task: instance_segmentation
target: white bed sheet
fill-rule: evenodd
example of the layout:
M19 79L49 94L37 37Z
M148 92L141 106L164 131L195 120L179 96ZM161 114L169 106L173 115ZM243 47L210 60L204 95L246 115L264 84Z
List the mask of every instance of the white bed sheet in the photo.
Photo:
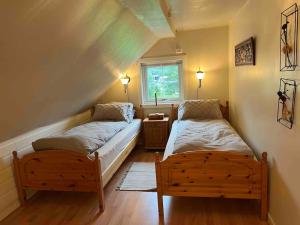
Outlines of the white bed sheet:
M113 161L119 154L128 144L140 131L141 129L141 119L134 119L128 126L118 133L112 138L102 147L95 151L99 152L99 156L101 161L101 168L102 172L104 172L106 168L110 167L109 166ZM94 156L93 152L90 156L90 158Z
M179 121L175 120L172 125L171 133L170 134L167 145L165 151L163 159L166 159L169 155L174 154L175 150L176 152L175 144L178 132L179 127L178 122ZM245 153L251 154L255 158L255 153L254 155L252 151L249 147L249 151L245 151ZM246 142L245 144L241 139L240 141L246 146ZM230 126L229 124L229 128L234 129ZM213 149L208 149L211 150ZM233 131L234 133L234 130Z

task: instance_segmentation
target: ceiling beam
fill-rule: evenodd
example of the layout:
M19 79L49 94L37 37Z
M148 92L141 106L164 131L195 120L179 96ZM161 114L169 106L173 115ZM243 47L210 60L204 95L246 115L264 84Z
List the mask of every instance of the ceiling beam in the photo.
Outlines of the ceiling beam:
M167 4L164 0L119 0L123 6L127 8L155 34L159 38L175 37L175 34L168 16L169 12Z

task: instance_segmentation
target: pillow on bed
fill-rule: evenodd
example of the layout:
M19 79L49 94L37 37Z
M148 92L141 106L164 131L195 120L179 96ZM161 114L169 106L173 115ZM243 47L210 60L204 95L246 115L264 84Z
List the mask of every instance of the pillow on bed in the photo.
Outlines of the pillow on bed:
M63 136L57 136L49 137L38 139L39 140L33 142L32 145L35 151L50 150L72 150L84 153L85 154L91 153L93 152L105 144L102 140L98 140L79 135L67 135Z
M127 105L115 104L98 104L95 106L95 110L92 119L94 121L103 121L107 120L114 121L124 121L131 122L129 117L128 114L128 107Z
M191 119L198 119L202 120L209 119L221 119L223 118L222 113L220 109L219 102L219 100L215 99L210 99L206 100L188 100L180 104L178 108L178 120Z
M127 102L111 102L110 104L120 105L124 106L124 104L127 108L127 114L130 124L133 120L135 112L134 108L133 103Z
M128 112L128 116L130 123L133 121L135 114L135 110L133 109L129 111Z
M129 111L132 111L133 109L133 103L127 102L112 102L108 104L120 105L124 105L127 106Z

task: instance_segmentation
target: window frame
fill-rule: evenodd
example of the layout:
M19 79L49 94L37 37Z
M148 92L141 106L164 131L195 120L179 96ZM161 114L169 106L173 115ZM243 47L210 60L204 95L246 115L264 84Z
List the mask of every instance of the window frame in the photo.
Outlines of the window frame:
M179 98L173 99L165 99L161 98L160 100L158 97L158 102L160 105L163 104L174 104L181 102L184 98L184 86L183 82L184 72L184 59L181 57L172 57L164 58L166 57L160 58L162 57L158 58L145 58L139 61L140 68L141 88L141 101L143 105L151 105L155 104L155 100L152 100L148 99L147 92L147 86L148 88L146 73L145 69L146 70L147 66L171 65L177 64L179 65L178 69L179 73Z

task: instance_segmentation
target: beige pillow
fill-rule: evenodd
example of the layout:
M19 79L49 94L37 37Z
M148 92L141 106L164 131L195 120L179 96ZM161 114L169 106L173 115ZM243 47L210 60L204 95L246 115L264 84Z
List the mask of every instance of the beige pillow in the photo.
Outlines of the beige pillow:
M112 102L108 104L119 105L123 105L127 106L129 111L132 111L134 107L133 104L134 103L126 102Z
M39 140L33 142L32 145L35 151L50 150L72 150L84 153L85 154L91 153L93 152L105 144L102 140L93 138L89 138L85 136L79 135L60 135L62 136L57 136L49 137L38 139Z
M201 100L188 100L180 104L178 110L178 120L191 119L197 119L201 120L210 119L221 119L223 118L222 113L220 109L219 100L215 99L209 99L205 100L203 99Z
M129 122L132 122L135 114L134 106L133 103L127 102L112 102L109 104L119 105L123 105L127 106L127 114Z
M92 119L94 121L101 121L105 120L116 121L125 121L130 122L130 120L128 116L128 106L124 104L125 105L117 104L98 104L95 106L95 110Z

